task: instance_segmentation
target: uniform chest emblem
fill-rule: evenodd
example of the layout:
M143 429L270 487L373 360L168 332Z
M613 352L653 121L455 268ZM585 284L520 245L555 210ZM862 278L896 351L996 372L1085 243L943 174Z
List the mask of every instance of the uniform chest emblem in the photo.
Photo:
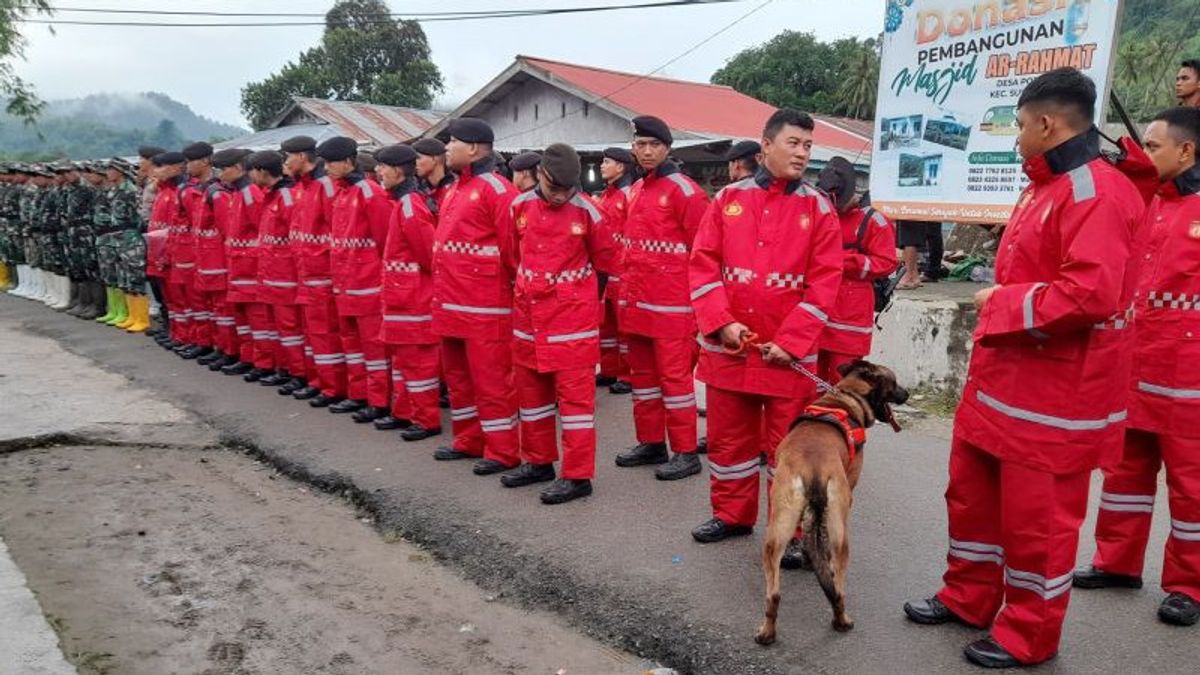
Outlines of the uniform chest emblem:
M1193 239L1200 239L1200 221L1195 221L1190 225L1189 232L1189 237Z
M659 206L666 207L669 202L667 195L660 195L658 202Z
M732 217L740 216L743 212L743 208L738 202L732 202L724 208L724 215Z
M802 214L799 219L799 227L803 230L808 229L811 223L810 215L806 214Z
M472 201L478 201L480 198L480 193L477 191L472 191L470 194L469 199Z
M570 230L572 235L577 236L581 236L584 232L584 228L582 224L578 223L572 223Z

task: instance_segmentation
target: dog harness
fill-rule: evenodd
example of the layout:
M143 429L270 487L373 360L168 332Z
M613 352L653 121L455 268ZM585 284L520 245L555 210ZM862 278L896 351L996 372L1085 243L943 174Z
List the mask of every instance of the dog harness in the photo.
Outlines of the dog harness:
M850 418L849 413L845 409L810 405L796 419L792 425L793 429L797 424L806 421L812 421L826 424L836 427L844 435L848 448L850 461L853 461L857 453L862 451L866 441L865 428Z

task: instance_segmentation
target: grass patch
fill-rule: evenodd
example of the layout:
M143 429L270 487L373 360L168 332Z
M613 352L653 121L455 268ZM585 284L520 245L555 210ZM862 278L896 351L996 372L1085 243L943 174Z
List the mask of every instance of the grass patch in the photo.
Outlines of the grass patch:
M960 402L960 398L958 390L939 388L926 388L922 387L911 391L908 405L930 415L947 418L952 418Z

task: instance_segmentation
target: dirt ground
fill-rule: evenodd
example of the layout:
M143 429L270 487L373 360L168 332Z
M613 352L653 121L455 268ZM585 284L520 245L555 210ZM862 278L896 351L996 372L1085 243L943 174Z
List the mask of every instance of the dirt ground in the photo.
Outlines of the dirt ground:
M0 531L33 588L70 661L84 674L208 675L398 673L638 673L639 661L563 627L559 619L506 606L432 561L426 553L405 542L386 542L347 505L282 478L252 459L228 450L57 446L0 455Z

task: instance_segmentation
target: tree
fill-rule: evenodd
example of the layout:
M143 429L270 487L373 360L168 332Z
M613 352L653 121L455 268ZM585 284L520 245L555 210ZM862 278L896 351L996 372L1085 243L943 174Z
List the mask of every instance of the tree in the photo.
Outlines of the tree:
M417 22L391 19L387 4L381 0L340 0L326 15L324 32L320 44L301 53L296 63L289 62L277 73L264 80L247 84L242 91L242 110L255 129L263 129L277 113L289 104L293 96L301 96L421 108L430 107L435 95L443 89L441 74L432 61L429 45L423 30Z
M50 15L53 11L48 0L0 0L0 94L8 98L6 109L8 113L21 119L27 124L32 124L36 119L44 104L37 96L32 86L16 75L11 60L15 58L23 58L26 41L19 28L21 21L30 15Z
M875 40L843 39L828 43L818 41L812 33L785 31L762 45L747 49L737 54L712 76L712 82L730 86L739 91L779 107L791 107L810 112L830 114L842 113L857 117L873 116L874 101L878 78L878 57Z
M1114 72L1113 90L1117 93L1131 118L1138 121L1147 121L1160 111L1175 103L1173 84L1181 60L1200 55L1200 4L1192 0L1127 0L1123 10L1122 27ZM1110 113L1110 119L1116 121L1115 113Z

